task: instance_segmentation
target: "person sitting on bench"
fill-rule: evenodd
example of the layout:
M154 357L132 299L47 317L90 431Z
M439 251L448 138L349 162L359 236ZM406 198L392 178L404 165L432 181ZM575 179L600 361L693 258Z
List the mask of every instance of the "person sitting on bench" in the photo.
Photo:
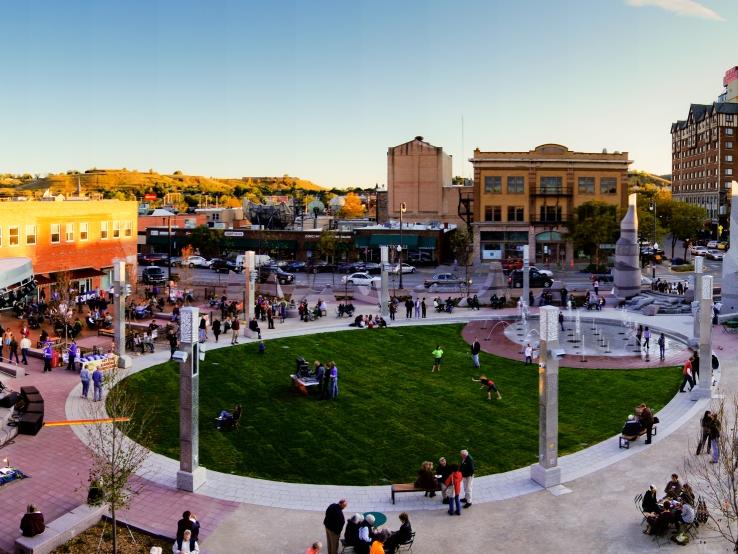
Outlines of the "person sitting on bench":
M23 515L20 523L20 527L23 536L32 537L43 533L45 530L44 515L32 504L27 506L27 513Z
M257 333L258 339L262 339L259 325L256 317L254 317L250 320L249 325L249 330L253 332Z
M240 404L237 404L234 408L232 412L226 410L222 410L218 418L216 418L218 428L227 427L231 427L235 425L239 420L242 412L242 408Z
M642 426L640 422L636 419L634 415L629 415L627 420L622 430L621 435L628 437L638 437L642 430Z

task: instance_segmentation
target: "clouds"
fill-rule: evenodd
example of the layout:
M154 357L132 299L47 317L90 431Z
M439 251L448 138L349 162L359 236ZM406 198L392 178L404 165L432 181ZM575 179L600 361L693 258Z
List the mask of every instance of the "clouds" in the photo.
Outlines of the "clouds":
M678 15L718 21L724 21L724 18L714 11L695 0L626 0L626 4L634 7L655 6Z

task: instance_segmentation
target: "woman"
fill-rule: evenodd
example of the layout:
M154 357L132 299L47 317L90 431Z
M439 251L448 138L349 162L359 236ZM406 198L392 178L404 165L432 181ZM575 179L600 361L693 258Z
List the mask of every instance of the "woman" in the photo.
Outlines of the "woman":
M425 496L435 497L436 493L437 484L435 476L433 463L429 461L424 461L418 471L418 476L415 482L415 487L420 488L425 490Z
M207 338L207 321L204 315L201 319L199 323L199 342L202 343L206 342Z
M445 482L448 491L449 503L448 515L461 515L461 507L460 496L462 479L462 475L457 464L452 464L450 468L450 473Z
M20 527L23 536L32 537L40 534L45 531L45 526L43 514L32 504L27 507L27 513L23 515L20 523Z
M213 322L212 325L212 329L216 344L218 342L218 338L221 333L221 324L220 320L216 318Z
M710 454L710 441L709 443L710 426L712 415L710 410L706 410L701 420L701 437L696 450L696 455L699 455L706 444L707 447L707 453Z
M199 554L199 546L196 540L192 538L192 532L188 529L184 531L183 538L175 540L173 547L173 554Z
M649 488L644 495L642 502L642 510L645 514L649 513L653 513L657 514L661 512L661 507L658 503L657 498L657 491L655 485L651 484Z
M684 483L681 490L680 494L679 499L682 504L688 504L694 507L695 499L695 495L693 490L688 483Z

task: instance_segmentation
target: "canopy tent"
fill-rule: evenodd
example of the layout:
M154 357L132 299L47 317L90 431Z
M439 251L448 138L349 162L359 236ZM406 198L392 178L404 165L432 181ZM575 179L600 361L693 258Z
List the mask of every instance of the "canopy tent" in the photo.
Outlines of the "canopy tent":
M8 289L14 285L19 285L27 282L33 279L33 269L31 259L27 258L15 257L17 258L8 258L0 259L0 291Z

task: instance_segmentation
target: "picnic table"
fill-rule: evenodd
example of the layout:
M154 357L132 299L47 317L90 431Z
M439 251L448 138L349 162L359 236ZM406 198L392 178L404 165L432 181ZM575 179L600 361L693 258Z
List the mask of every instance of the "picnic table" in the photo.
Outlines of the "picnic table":
M309 391L309 387L316 387L319 385L319 381L317 379L309 377L299 377L295 374L291 374L292 383L295 388L303 395L307 396Z

